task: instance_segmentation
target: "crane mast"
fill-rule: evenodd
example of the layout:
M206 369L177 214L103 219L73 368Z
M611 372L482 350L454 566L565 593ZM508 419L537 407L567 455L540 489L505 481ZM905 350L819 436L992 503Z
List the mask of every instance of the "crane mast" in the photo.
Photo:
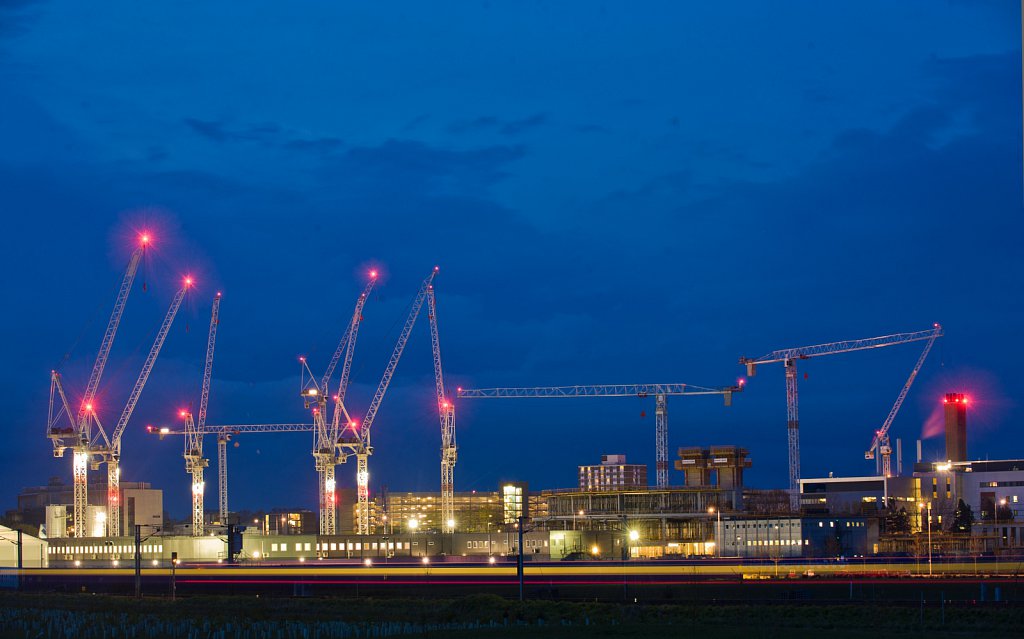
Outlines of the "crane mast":
M441 525L454 533L455 520L454 515L454 469L457 459L457 448L455 438L455 417L454 406L445 389L443 378L435 296L432 287L428 289L427 299L435 379L441 434L440 468L441 472Z
M53 443L54 457L62 457L66 448L70 447L73 451L73 523L76 537L85 537L87 525L88 489L87 474L92 457L89 449L95 429L105 442L109 443L96 414L95 398L139 265L150 242L150 237L146 232L139 236L139 244L132 254L122 279L109 320L77 413L71 411L62 387L59 374L54 370L51 374L51 398L47 434ZM53 394L55 390L59 393L62 403L54 414ZM67 417L71 427L56 428L62 414Z
M922 331L894 334L862 339L841 341L816 345L776 350L758 358L740 357L739 363L746 366L748 376L754 376L758 365L783 362L786 382L790 504L792 510L799 511L800 460L797 361L817 357L891 346L917 341L934 339L936 333L941 334L941 327L937 324L931 329Z
M138 401L185 295L192 286L192 278L185 278L182 288L178 290L167 312L134 387L123 410L107 446L93 448L107 465L108 477L107 513L107 535L112 536L120 536L120 500L119 479L120 475L119 462L121 450L121 438Z
M370 533L369 514L369 481L368 458L373 452L370 438L371 428L417 318L439 268L435 266L428 277L422 282L377 389L364 417L361 424L352 428L355 434L354 438L342 438L338 445L342 448L341 461L346 461L349 455L355 455L357 462L357 534L366 535Z
M875 433L871 445L865 455L865 459L874 459L877 452L880 459L880 471L883 477L892 477L891 456L892 452L888 432L909 391L924 363L937 338L942 335L941 327L936 324L931 338L926 343L924 348L881 428Z
M215 297L212 306L199 408L197 421L193 421L191 413L185 414L185 447L184 451L185 469L191 476L192 512L192 536L198 537L203 535L205 526L204 509L204 495L205 489L204 470L209 464L203 453L203 438L211 383L216 335L219 324L219 311L221 296L219 292Z
M703 387L680 383L663 384L576 385L572 386L538 387L517 387L474 389L460 389L457 396L461 398L528 398L579 397L646 397L654 395L656 402L656 453L657 487L662 488L669 486L668 473L668 425L667 396L722 395L726 406L731 406L732 394L743 391L742 383L734 386L715 388Z

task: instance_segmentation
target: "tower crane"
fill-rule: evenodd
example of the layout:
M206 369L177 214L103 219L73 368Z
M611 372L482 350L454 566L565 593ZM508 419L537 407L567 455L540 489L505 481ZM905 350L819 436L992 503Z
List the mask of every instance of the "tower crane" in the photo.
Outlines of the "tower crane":
M191 475L192 513L192 535L196 537L202 536L205 523L204 512L204 493L205 489L204 470L209 464L203 453L203 443L212 374L214 351L217 331L219 324L219 309L222 295L218 292L215 297L212 306L198 416L198 420L194 421L191 412L185 413L185 446L184 450L185 470Z
M350 420L348 428L342 432L339 442L340 462L344 464L349 456L354 455L357 461L357 533L361 535L370 534L368 487L369 483L368 458L373 452L370 435L373 423L426 297L432 286L432 282L439 269L435 267L421 284L376 391L361 423Z
M234 436L242 434L300 432L315 432L315 424L276 423L270 424L205 425L201 431L197 429L196 436L200 437L210 434L216 435L218 444L218 465L219 509L221 522L227 522L228 516L227 471L227 444ZM161 440L166 436L186 436L186 440L191 435L186 424L186 430L175 430L168 427L147 426L146 430L150 434L157 435ZM187 412L180 412L178 417L187 416Z
M875 434L870 447L865 454L865 459L875 459L877 452L880 459L880 471L883 477L892 477L891 456L892 450L889 439L888 432L896 416L914 381L937 338L941 335L941 327L936 325L932 335L927 341L923 350L882 426Z
M108 477L107 520L107 536L120 536L120 499L119 480L120 474L119 463L121 452L121 439L130 418L146 384L185 295L193 286L192 277L185 277L182 286L175 295L160 327L146 360L109 440L102 445L96 445L91 449L107 465Z
M790 503L793 510L798 510L799 506L800 459L799 440L798 393L796 361L815 357L885 347L917 341L933 339L941 334L941 326L936 324L930 329L916 332L902 333L870 338L844 341L801 347L777 350L758 358L740 357L739 363L746 366L748 376L754 376L758 365L782 362L784 364L786 381Z
M440 467L441 471L441 523L454 533L454 469L457 459L457 449L455 437L455 419L454 404L451 400L445 387L443 378L435 296L433 288L429 287L427 295L428 317L430 326L431 340L441 435Z
M718 388L710 388L679 383L664 384L583 385L548 387L463 389L458 390L458 398L510 398L571 397L639 397L644 398L654 394L656 401L656 479L658 488L668 487L668 439L667 396L722 395L726 406L731 406L732 394L743 391L743 384Z
M63 390L60 373L51 371L50 407L46 432L54 447L54 457L63 457L65 449L71 448L73 452L73 523L76 537L85 536L88 503L87 486L87 471L91 461L90 446L97 432L105 441L108 441L96 414L95 397L130 292L140 263L151 241L150 235L144 231L138 238L138 245L131 255L115 300L115 304L108 323L78 410L73 412ZM55 394L59 396L61 404L54 407Z
M321 535L336 535L336 495L335 468L338 462L336 449L339 436L341 415L345 415L346 423L350 420L344 406L344 398L347 391L355 345L365 303L376 281L377 271L371 271L368 283L357 300L353 314L325 372L318 382L308 365L306 358L301 358L302 376L301 394L307 409L312 406L313 421L316 427L312 454L318 475L319 515L319 531ZM334 396L334 408L331 420L327 420L327 402L331 377L339 361L343 362L338 392Z

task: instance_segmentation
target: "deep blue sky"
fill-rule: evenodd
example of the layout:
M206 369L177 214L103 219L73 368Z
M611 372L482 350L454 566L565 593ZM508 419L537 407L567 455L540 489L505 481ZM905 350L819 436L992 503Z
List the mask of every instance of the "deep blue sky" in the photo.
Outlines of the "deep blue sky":
M171 8L136 3L0 2L0 166L5 312L0 318L6 441L0 455L1 503L12 508L17 489L70 473L70 459L54 460L44 433L49 369L59 364L71 389L82 390L136 229L151 228L158 238L128 307L104 384L104 420L112 426L181 272L194 272L200 287L182 311L124 440L123 478L162 486L171 513L187 513L188 495L179 441L154 442L141 432L146 423L170 423L177 407L197 399L210 298L224 291L210 422L303 421L296 355L324 366L371 264L388 274L367 307L350 396L354 413L365 409L417 284L434 264L446 370L452 384L471 386L680 381L709 386L732 384L743 371L735 361L778 348L921 329L939 320L947 329L895 424L908 460L945 390L972 394L969 451L979 457L1024 456L1019 432L1022 295L1020 16L1016 2L922 2L660 3L319 3L297 7L268 3L180 3ZM536 487L572 487L578 465L617 452L653 466L653 399L464 401L459 405L457 489L493 489L502 478L526 480ZM801 368L803 475L872 472L862 454L921 350L916 345L811 361ZM371 484L399 490L437 490L439 441L426 322L418 325L375 426ZM736 443L752 450L751 484L767 487L786 484L784 383L781 368L767 367L727 411L716 398L675 399L670 404L670 446ZM315 504L315 478L306 435L248 437L231 453L233 508ZM926 455L939 456L941 439L927 439ZM354 468L342 466L339 481L352 486Z

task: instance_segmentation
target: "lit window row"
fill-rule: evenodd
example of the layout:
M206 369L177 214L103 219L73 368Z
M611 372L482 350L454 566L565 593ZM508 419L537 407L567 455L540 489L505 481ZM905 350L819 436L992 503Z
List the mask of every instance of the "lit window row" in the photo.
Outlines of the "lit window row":
M48 547L48 554L62 555L81 554L125 554L134 553L134 546L130 545L91 545L87 546L52 546ZM142 553L162 553L163 549L162 544L142 544Z

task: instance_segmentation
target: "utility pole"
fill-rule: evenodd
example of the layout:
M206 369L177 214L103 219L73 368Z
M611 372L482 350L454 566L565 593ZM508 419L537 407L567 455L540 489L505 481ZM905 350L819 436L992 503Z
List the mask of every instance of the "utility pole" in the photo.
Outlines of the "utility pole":
M137 524L134 527L134 565L135 573L134 577L135 595L137 599L141 598L141 525Z
M17 590L21 590L22 586L23 564L23 532L21 529L17 529L16 533L17 561Z
M524 562L523 547L525 520L525 516L521 515L517 518L518 528L517 574L519 585L519 600L524 601Z

